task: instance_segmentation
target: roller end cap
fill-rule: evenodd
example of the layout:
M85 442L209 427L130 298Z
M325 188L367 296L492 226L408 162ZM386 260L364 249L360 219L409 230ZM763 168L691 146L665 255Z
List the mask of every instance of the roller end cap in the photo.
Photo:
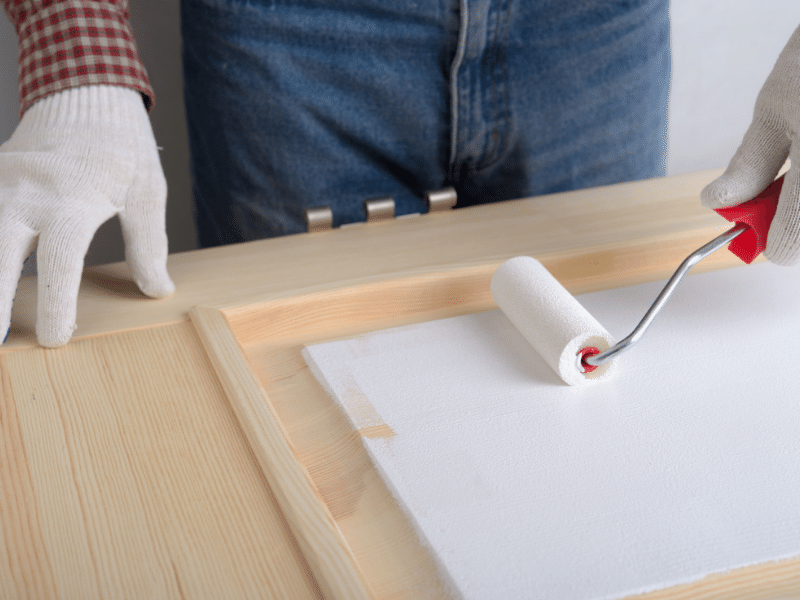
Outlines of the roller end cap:
M586 360L588 357L600 354L600 350L595 347L586 347L579 350L577 354L578 358L578 366L581 373L590 373L597 369L598 366L589 364Z

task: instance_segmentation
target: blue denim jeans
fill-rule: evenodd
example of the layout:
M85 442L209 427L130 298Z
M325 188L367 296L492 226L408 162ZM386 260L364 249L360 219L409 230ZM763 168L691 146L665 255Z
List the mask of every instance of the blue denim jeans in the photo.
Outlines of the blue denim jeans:
M424 192L454 185L460 207L657 176L664 173L670 64L668 0L182 0L183 62L196 218L200 244L210 246L305 231L304 209L330 205L336 226L364 219L362 202L375 197L393 196L397 215L425 211Z

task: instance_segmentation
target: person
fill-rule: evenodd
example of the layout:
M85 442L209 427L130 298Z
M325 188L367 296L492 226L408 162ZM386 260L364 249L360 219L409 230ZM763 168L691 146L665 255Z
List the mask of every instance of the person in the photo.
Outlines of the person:
M208 246L300 231L305 207L330 205L336 225L363 219L362 202L371 196L393 196L399 214L424 211L423 191L453 184L463 206L659 175L664 173L669 61L668 1L658 0L559 3L548 0L443 0L439 2L352 0L333 2L257 2L241 0L183 0L181 5L185 86L197 229L201 245ZM39 294L36 330L40 345L55 347L67 343L75 327L76 301L83 258L96 228L115 213L120 216L130 274L146 295L163 298L175 289L166 271L165 181L147 116L155 101L129 26L127 0L2 0L20 38L21 122L0 152L0 329L8 329L14 292L23 261L38 241Z
M455 187L459 207L652 177L665 173L667 109L670 68L668 0L558 2L550 0L353 0L290 2L255 2L247 0L181 0L185 98L199 245L213 246L305 231L304 209L320 205L332 208L334 226L364 220L363 201L391 196L398 215L426 212L425 191Z

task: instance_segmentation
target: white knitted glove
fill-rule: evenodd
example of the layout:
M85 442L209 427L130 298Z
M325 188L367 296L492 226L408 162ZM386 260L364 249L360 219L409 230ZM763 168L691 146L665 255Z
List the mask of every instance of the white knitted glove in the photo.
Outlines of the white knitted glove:
M759 94L754 111L754 118L740 146L724 174L705 188L701 195L703 205L714 209L737 205L754 197L771 183L789 155L792 166L785 179L777 211L771 226L764 255L772 262L783 265L794 265L800 258L800 27L792 36Z
M139 92L122 87L102 85L73 88L44 98L28 109L11 138L0 147L0 337L8 331L12 303L24 260L37 245L38 290L36 331L39 344L53 348L67 343L76 327L76 304L84 257L98 226L116 214L120 217L130 274L141 290L150 297L165 297L175 290L166 270L167 244L165 229L166 184L149 120Z

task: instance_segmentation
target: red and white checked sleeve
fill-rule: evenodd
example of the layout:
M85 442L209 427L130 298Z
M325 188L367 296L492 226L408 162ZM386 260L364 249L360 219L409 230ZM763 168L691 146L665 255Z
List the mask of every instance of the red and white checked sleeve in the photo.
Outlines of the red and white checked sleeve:
M22 113L36 101L56 92L83 85L109 84L131 88L140 92L148 109L152 107L154 94L145 69L139 57L129 20L128 0L3 0L6 11L14 24L19 38L19 93Z

